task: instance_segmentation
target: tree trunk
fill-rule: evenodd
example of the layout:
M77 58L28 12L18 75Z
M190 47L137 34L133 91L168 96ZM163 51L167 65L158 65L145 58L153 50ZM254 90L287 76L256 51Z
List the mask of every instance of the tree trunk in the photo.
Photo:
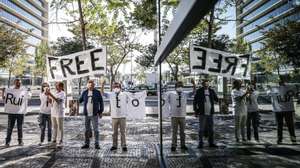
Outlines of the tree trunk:
M213 31L214 17L214 12L215 8L214 7L211 9L209 22L208 29L208 48L212 48L212 39Z
M8 88L10 88L11 75L11 70L9 70L8 85Z

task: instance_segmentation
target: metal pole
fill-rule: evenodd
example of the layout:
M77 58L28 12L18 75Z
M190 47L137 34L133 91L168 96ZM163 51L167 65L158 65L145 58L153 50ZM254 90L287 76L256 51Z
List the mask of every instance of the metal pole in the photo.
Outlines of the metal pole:
M158 103L159 107L159 116L160 134L160 154L162 161L163 159L163 133L162 116L162 76L161 67L161 63L159 63L159 99ZM158 35L157 46L159 46L161 42L161 21L160 14L161 16L160 5L160 0L157 0L157 17Z

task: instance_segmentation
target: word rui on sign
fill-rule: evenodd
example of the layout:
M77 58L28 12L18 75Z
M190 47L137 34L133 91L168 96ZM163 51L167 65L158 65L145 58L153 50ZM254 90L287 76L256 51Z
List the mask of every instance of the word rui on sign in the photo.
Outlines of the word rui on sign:
M250 54L248 54L238 55L217 50L207 48L194 45L190 45L190 68L192 72L202 73L207 74L222 76L230 78L249 79L250 79L250 71L251 69L250 64L251 66L250 59Z
M57 57L51 56L47 56L47 69L48 79L49 81L68 80L92 75L101 74L105 74L106 70L106 49L105 47L103 48L98 48L79 52L69 55Z

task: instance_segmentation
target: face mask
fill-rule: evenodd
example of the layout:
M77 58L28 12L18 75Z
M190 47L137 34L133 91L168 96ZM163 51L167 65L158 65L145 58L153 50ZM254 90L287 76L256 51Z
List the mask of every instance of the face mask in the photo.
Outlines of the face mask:
M114 92L117 93L121 92L120 91L120 88L114 88Z
M177 88L176 89L177 92L182 92L183 90L183 88L181 87L179 87Z

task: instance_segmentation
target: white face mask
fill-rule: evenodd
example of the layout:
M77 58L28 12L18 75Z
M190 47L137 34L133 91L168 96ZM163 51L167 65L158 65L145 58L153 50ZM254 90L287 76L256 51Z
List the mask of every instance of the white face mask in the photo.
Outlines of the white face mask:
M183 90L183 88L181 87L179 87L177 88L176 89L177 92L182 92Z
M115 93L119 93L120 92L120 88L115 88L113 89Z

